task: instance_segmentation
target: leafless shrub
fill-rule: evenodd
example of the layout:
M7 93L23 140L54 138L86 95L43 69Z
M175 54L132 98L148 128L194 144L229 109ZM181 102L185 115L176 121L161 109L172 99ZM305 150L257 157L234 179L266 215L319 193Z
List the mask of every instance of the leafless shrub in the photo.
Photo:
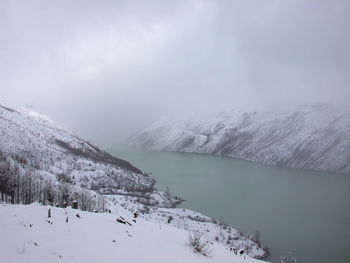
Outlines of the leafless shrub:
M207 242L201 240L201 236L199 233L195 232L196 233L189 233L188 242L188 246L193 249L193 252L196 253L200 254L207 257L210 255L211 251L209 248L209 246Z

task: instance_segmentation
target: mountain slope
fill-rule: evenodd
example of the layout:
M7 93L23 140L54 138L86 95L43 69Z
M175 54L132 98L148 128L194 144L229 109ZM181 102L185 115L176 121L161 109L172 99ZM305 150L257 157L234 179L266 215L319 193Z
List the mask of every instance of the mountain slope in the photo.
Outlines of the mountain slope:
M129 139L127 143L130 147L157 150L200 153L219 155L242 159L273 166L291 167L350 174L350 110L341 110L329 105L305 106L296 110L282 113L256 112L241 112L233 111L219 114L213 117L187 120L188 121L176 121L164 118L159 120L149 127Z
M173 208L183 200L167 192L158 191L154 186L155 180L142 172L128 162L115 157L84 140L61 128L56 125L46 117L27 109L9 107L0 105L0 201L15 204L30 204L34 202L64 208L77 206L80 210L99 212L105 212L116 206L120 208L116 214L121 215L120 211L125 208L131 213L138 212L142 219L156 223L157 227L161 224L165 224L171 218L171 225L188 231L201 233L209 240L216 240L222 245L243 249L248 256L259 258L266 257L269 252L250 236L243 234L236 230L190 210L182 211ZM26 234L16 229L18 235L12 237L20 240ZM32 261L37 263L38 253ZM146 255L151 260L151 252ZM131 246L139 243L138 239ZM14 256L14 261L20 260ZM1 263L4 258L0 255ZM22 259L27 262L27 257ZM8 218L11 222L12 216ZM166 240L163 235L162 240Z
M145 201L150 202L149 198L154 191L155 180L142 172L127 161L115 157L56 125L46 117L30 110L21 108L12 108L0 105L0 167L3 174L17 173L24 178L32 177L41 181L49 181L58 187L61 182L65 183L72 188L78 187L93 190L103 194L104 193L137 194L146 196ZM17 185L21 182L10 182L8 184ZM8 195L15 195L17 191L13 191ZM14 180L13 176L8 181Z

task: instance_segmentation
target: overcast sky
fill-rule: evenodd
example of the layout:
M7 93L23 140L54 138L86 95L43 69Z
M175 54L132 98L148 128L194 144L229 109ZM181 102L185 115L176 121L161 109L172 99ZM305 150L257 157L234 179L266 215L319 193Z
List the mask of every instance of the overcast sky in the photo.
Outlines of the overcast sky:
M320 102L347 103L350 99L350 0L277 0L177 1L173 0L143 1L86 1L31 1L1 0L0 5L0 101L17 105L31 105L36 110L47 115L63 126L95 142L106 146L127 136L161 116L216 112L227 109L240 108L250 109L304 104Z

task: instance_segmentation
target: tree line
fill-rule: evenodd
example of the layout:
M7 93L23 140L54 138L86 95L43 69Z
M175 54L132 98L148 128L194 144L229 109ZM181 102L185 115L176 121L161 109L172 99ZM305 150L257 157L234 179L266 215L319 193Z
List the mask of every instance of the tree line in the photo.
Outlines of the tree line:
M65 207L71 205L73 201L78 202L78 207L85 211L92 211L101 212L106 209L106 201L104 197L92 191L80 188L73 184L64 180L56 180L56 178L49 178L49 175L43 175L34 168L27 159L15 154L6 154L0 151L0 187L1 201L14 204L30 204L34 202L40 203L44 205L49 205L61 207ZM60 177L58 174L57 179Z

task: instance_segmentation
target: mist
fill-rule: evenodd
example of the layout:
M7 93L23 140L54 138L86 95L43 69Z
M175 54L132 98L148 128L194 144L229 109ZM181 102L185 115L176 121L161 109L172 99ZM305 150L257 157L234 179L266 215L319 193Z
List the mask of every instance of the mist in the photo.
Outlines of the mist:
M0 80L1 102L17 105L29 105L39 112L47 115L61 125L94 142L105 146L123 140L159 117L176 115L205 114L230 109L275 109L313 103L348 104L350 96L350 48L350 2L345 0L328 1L324 0L296 0L278 1L274 0L208 1L22 1L3 0L0 4Z

